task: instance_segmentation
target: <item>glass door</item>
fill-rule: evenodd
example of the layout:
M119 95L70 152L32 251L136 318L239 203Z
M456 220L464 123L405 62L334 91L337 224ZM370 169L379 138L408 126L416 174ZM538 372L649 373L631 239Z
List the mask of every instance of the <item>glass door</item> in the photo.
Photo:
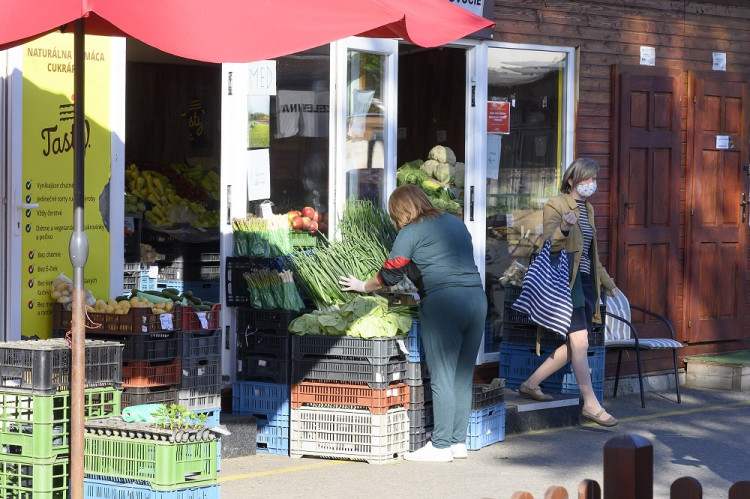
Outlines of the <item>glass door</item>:
M504 312L512 287L521 283L514 270L517 264L528 266L531 254L541 246L543 208L547 200L559 192L559 182L563 171L572 160L574 80L572 68L573 49L562 48L489 46L487 54L487 108L485 195L486 205L485 238L485 283L489 302L488 321L492 323L493 342L485 341L485 352L498 351L504 329L514 325L505 323Z
M355 37L332 43L331 71L335 82L335 93L331 129L336 131L330 144L333 161L331 172L335 192L331 199L330 213L335 214L329 220L334 233L346 199L353 197L357 199L368 199L382 206L386 205L387 197L395 187L396 152L395 145L397 96L396 92L398 43L394 40L359 38Z

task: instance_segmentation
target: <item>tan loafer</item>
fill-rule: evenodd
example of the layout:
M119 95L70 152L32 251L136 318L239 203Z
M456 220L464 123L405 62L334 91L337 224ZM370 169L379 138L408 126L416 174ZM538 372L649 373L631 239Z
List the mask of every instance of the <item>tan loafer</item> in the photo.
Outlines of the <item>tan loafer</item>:
M582 417L587 420L591 421L601 426L608 427L612 427L616 426L619 422L617 419L610 415L606 418L601 418L605 411L604 407L596 414L591 414L584 410L582 410Z
M538 401L549 401L553 400L553 397L547 394L543 393L539 387L532 388L525 383L522 383L519 387L518 391L520 395Z

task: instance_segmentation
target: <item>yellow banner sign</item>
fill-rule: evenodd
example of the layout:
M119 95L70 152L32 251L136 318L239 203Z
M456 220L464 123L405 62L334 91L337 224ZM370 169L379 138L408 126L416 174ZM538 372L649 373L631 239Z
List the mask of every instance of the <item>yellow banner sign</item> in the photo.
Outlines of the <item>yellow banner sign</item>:
M45 338L51 337L53 304L50 285L62 273L72 280L73 276L68 248L73 226L73 178L74 158L73 121L74 93L73 35L67 34L51 34L23 46L23 124L22 128L23 202L38 205L38 209L25 208L22 218L22 298L21 335ZM110 241L108 229L108 198L100 211L100 197L109 181L111 156L110 107L110 63L111 43L108 37L87 36L85 40L85 139L84 222L89 245L89 256L85 271L85 286L97 298L108 299Z

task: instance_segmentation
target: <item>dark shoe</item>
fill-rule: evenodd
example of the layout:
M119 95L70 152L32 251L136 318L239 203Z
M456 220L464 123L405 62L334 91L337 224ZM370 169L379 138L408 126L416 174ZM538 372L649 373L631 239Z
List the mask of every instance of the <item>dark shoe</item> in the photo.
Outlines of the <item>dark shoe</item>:
M582 410L582 417L587 420L591 421L605 427L613 427L617 425L619 421L611 415L606 419L602 418L602 414L606 411L603 407L596 415L591 414L584 410Z
M547 394L544 394L539 387L532 388L525 383L522 383L519 387L518 391L520 395L538 401L549 401L553 400L553 397Z

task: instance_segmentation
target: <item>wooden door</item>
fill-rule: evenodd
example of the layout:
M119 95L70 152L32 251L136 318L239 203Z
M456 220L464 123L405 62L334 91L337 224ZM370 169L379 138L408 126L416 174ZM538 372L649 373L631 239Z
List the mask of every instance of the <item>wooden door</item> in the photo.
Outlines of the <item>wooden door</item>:
M746 229L749 213L743 200L748 198L748 171L744 169L749 153L746 101L748 89L747 76L720 72L690 74L691 109L689 114L688 137L692 166L688 169L689 181L687 231L688 278L686 282L688 338L690 342L709 342L741 339L743 329L745 276L747 256Z
M616 283L632 303L667 317L674 323L676 319L675 300L677 278L681 273L678 249L679 235L680 156L681 152L680 119L681 72L657 67L616 67L615 88L616 92L615 123L616 165L613 173L616 182L612 190L613 215L616 219ZM635 312L632 318L642 333L652 333L647 329L658 326L653 319Z

